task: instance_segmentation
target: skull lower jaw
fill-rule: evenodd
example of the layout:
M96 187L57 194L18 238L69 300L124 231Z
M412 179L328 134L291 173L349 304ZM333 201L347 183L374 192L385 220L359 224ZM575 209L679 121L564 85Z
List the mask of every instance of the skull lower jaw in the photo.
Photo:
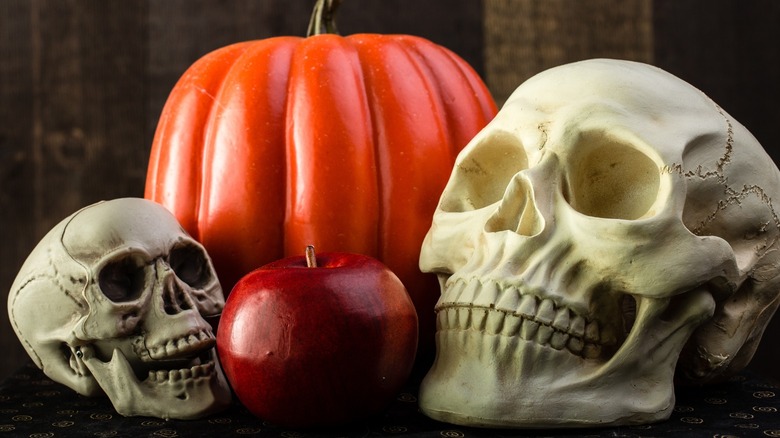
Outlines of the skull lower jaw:
M611 380L609 374L593 380L588 377L598 373L599 364L567 352L520 339L469 331L437 332L437 359L420 387L420 406L423 413L436 420L463 425L485 427L568 427L599 426L607 424L638 424L668 419L674 404L674 394L671 386L655 385L653 381L638 388L624 379ZM637 390L646 392L629 401L620 394L637 394ZM614 395L605 404L605 387Z
M714 302L706 290L687 292L674 306L682 310L676 314L667 314L670 300L638 299L636 323L623 343L611 354L605 349L600 355L576 353L559 341L556 345L552 336L541 336L548 342L540 342L538 337L509 336L501 332L494 333L473 326L469 329L451 328L442 329L441 322L436 335L437 359L420 387L420 406L423 413L437 420L470 426L531 428L572 427L642 424L665 420L669 417L674 406L673 378L676 361L680 351L694 329L713 314ZM486 319L499 310L489 309Z
M149 416L166 419L196 419L223 410L231 404L231 395L229 387L216 357L216 351L212 349L203 355L209 359L195 362L191 366L170 370L149 371L145 379L140 380L123 353L116 348L109 362L104 362L95 357L85 357L85 363L108 396L118 413L125 416Z

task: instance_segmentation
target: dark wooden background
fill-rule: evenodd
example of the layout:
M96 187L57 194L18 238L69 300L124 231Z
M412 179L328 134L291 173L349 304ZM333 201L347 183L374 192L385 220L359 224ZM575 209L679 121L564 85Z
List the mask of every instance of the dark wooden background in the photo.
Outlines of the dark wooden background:
M314 0L1 0L0 5L0 285L0 290L8 290L23 260L46 231L76 209L102 199L142 195L150 144L160 110L174 82L193 61L212 50L234 42L280 35L303 35ZM584 58L607 57L631 59L657 64L700 88L751 130L776 161L780 163L780 112L777 107L780 97L780 2L773 0L482 0L346 0L340 12L340 32L410 33L426 37L459 53L483 76L499 104L521 81L548 67ZM0 312L0 380L27 359L8 322L6 312ZM751 367L772 378L780 378L776 345L780 330L780 316L773 322Z

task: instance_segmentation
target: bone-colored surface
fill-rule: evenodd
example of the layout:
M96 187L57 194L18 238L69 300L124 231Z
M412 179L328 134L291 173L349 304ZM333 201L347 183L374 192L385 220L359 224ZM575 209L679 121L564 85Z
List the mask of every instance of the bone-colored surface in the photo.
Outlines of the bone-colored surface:
M86 396L106 394L121 415L182 419L197 418L228 407L230 401L230 390L219 366L214 347L215 339L206 317L218 315L224 306L224 297L210 260L202 246L187 235L169 212L154 202L135 198L123 198L91 205L64 219L45 236L28 257L11 288L8 304L9 317L17 335L32 359L51 378Z
M667 419L674 406L673 377L703 383L729 376L747 364L778 301L777 243L780 226L772 199L780 199L780 173L755 138L741 125L696 88L658 68L636 62L596 59L552 68L529 79L512 94L494 120L470 142L458 158L422 248L420 267L439 276L442 294L437 306L437 357L419 392L422 411L435 419L466 425L493 427L571 427L645 423Z

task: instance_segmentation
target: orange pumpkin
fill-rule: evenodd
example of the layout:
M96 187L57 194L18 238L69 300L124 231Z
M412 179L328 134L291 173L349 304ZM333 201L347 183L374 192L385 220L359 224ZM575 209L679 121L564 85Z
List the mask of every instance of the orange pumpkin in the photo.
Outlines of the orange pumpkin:
M422 345L431 344L434 330L433 307L440 293L435 278L418 270L419 249L458 152L497 112L487 88L469 65L449 50L424 39L407 35L354 34L346 37L324 34L307 37L278 37L229 45L204 56L189 68L174 87L163 110L153 142L144 196L172 210L185 229L203 244L211 256L226 294L243 275L268 262L300 253L311 243L320 252L336 251L362 253L382 260L405 284L419 313Z

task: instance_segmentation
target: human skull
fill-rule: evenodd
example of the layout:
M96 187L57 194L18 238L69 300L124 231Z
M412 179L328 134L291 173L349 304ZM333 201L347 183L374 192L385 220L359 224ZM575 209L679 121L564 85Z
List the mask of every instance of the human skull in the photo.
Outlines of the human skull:
M123 198L91 205L64 219L45 236L28 257L11 288L8 305L10 320L18 337L35 363L50 378L86 396L107 395L121 415L184 419L198 418L227 407L231 400L230 390L217 360L214 334L206 318L220 314L224 304L223 294L209 257L202 246L190 237L167 210L151 201L135 198Z
M755 138L741 125L696 88L660 69L636 62L596 59L556 67L527 80L512 94L494 120L467 145L458 158L421 250L420 269L438 274L442 293L437 305L437 356L420 389L420 409L434 419L460 424L490 427L573 427L645 423L667 419L674 407L674 379L703 383L727 377L747 365L779 301L778 239L780 223L772 201L780 198L780 173Z

